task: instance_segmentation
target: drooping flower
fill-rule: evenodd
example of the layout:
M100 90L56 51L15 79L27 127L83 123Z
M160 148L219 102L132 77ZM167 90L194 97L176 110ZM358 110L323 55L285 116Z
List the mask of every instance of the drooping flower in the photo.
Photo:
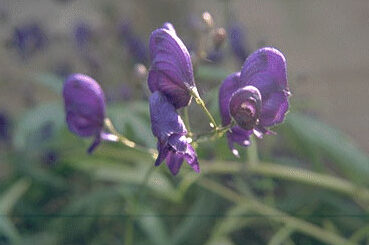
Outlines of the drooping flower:
M167 97L157 90L150 96L150 111L152 130L153 134L158 140L157 146L159 154L154 165L156 166L160 165L165 160L168 167L173 175L177 174L184 160L186 160L191 167L197 172L200 171L196 153L186 137L187 131L181 118L176 111L175 107L170 102Z
M67 78L64 84L63 91L64 102L65 106L66 120L70 131L81 137L95 137L95 140L89 148L87 152L91 153L98 144L100 143L103 132L102 131L104 123L105 113L105 99L104 94L99 84L89 76L81 74L73 74Z
M165 23L163 27L156 30L151 34L149 49L150 47L151 65L148 77L148 85L151 92L159 91L167 97L170 103L174 105L176 109L186 106L190 103L192 97L190 94L189 90L195 87L192 64L190 55L186 47L180 38L177 36L173 26L169 23Z
M242 27L240 24L235 22L230 25L228 29L228 33L230 45L232 51L236 58L237 57L242 63L246 59L249 53L247 44L246 42L245 33Z
M266 128L273 126L282 122L288 109L288 97L290 94L287 82L286 63L285 58L281 52L274 48L266 47L256 51L247 58L241 71L230 75L223 82L220 88L219 95L219 103L223 126L230 125L232 117L238 125L231 128L231 131L227 132L227 136L230 148L235 155L238 155L238 151L234 147L234 143L244 146L248 146L250 142L249 138L252 133L261 138L265 134L270 134L273 132Z

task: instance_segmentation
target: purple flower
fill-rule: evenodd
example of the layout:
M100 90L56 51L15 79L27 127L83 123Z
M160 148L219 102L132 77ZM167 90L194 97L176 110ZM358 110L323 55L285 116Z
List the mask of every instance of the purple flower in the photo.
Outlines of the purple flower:
M134 58L136 63L141 63L146 64L148 59L148 57L147 48L145 44L133 31L129 22L126 22L121 25L120 30L120 36L124 43L127 47L130 54L132 58Z
M90 154L101 141L102 131L104 123L105 113L105 99L104 94L99 84L89 76L81 74L73 74L67 78L64 84L63 93L65 107L66 119L69 130L81 137L90 137L94 135L95 139L88 151Z
M246 59L249 53L248 48L246 44L245 34L242 27L237 23L233 23L228 29L228 32L230 44L231 49L234 55L242 62Z
M170 103L166 96L164 96L161 92L157 91L150 96L150 111L152 130L153 134L158 140L157 146L159 154L154 165L156 166L160 165L165 160L168 167L174 176L177 174L184 160L186 160L196 173L200 171L196 153L192 146L188 142L186 137L187 131L181 118L176 111L175 107Z
M233 144L236 143L242 146L248 146L250 143L249 138L252 133L261 138L265 134L269 134L273 132L266 128L273 126L282 122L288 109L288 97L290 94L287 82L286 61L282 53L274 48L266 47L256 51L247 58L241 71L230 75L223 82L220 88L219 95L219 103L221 116L223 125L229 125L232 117L236 121L237 125L227 132L227 136L230 148L235 155L239 155Z
M38 50L40 50L46 46L47 39L45 34L44 32L39 25L35 23L31 23L20 27L15 28L13 36L13 43L22 57L26 58L31 55L35 53Z
M172 25L166 22L163 27L156 30L151 34L150 41L150 45L151 65L148 77L148 85L151 92L159 91L162 92L175 107L177 109L188 105L191 101L191 97L189 90L195 87L192 64L189 52L184 44L177 35Z

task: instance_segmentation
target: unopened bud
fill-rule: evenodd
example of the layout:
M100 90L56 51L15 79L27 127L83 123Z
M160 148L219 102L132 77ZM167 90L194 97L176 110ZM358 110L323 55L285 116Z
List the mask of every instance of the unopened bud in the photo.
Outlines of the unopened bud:
M135 76L140 80L145 80L147 76L147 69L144 64L139 63L137 64L136 64L134 68Z
M214 24L212 15L208 12L207 11L203 13L202 16L202 21L206 24L207 28L211 29L212 28Z
M224 42L227 36L226 30L223 28L218 28L214 30L213 37L213 42L216 49L219 49Z

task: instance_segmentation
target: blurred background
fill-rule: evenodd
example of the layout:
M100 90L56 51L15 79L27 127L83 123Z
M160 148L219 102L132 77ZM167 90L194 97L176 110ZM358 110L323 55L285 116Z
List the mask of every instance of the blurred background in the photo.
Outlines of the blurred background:
M369 244L369 222L368 209L369 139L369 2L365 0L348 1L244 0L105 0L0 0L0 244L281 244ZM177 177L171 176L165 166L158 167L144 186L145 172L154 164L150 158L118 144L103 143L91 157L85 153L90 141L73 136L66 128L61 93L63 81L71 73L85 73L95 78L103 88L109 105L107 113L120 132L147 147L155 147L155 140L151 133L148 113L146 75L149 68L148 39L151 32L167 21L172 23L192 55L198 89L219 121L217 102L218 87L227 74L239 70L248 54L263 46L273 46L282 51L286 58L291 93L290 111L284 124L275 128L278 136L267 136L257 143L261 161L281 168L273 174L259 169L234 173L225 167L220 170L213 166L233 166L239 168L250 156L243 151L241 159L236 159L229 153L225 139L199 145L198 152L205 173L198 178L185 167ZM263 214L252 209L247 209L204 187L217 184L233 191L246 200L254 199L313 226L325 235L298 223L258 216ZM207 131L200 109L194 105L189 107L193 128L201 132ZM302 180L289 174L294 170L308 178ZM325 240L320 237L331 237L339 239ZM203 12L211 13L211 20ZM143 216L132 217L132 212Z

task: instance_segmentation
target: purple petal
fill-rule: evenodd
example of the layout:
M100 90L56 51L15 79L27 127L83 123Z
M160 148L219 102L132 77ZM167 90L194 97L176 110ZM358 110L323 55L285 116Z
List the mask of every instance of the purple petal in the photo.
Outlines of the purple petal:
M224 126L228 125L231 121L231 119L229 109L229 105L230 99L232 95L240 86L239 80L240 76L240 72L236 72L228 76L223 82L219 90L219 105L222 122L223 127Z
M177 109L187 105L190 101L191 96L184 96L185 94L189 94L188 89L195 86L191 59L188 51L183 42L177 36L174 29L167 24L162 28L158 29L151 34L150 41L150 52L152 64L149 72L149 87L152 92L158 90L169 96ZM153 71L155 75L150 75ZM178 94L182 97L177 98Z
M289 106L288 101L288 95L286 92L282 91L280 92L275 92L269 95L267 99L263 101L261 117L260 118L260 125L264 127L268 127L280 123L284 120L285 115L288 110Z
M181 166L183 162L184 158L185 157L181 154L178 154L173 152L169 152L169 153L166 159L166 163L172 174L175 175L178 173Z
M229 105L230 113L232 117L237 123L241 127L244 129L249 130L253 129L257 123L260 115L262 102L260 93L256 87L252 86L246 86L239 89L232 94Z
M187 145L188 145L186 136L182 135L174 134L170 136L168 140L168 144L172 147L174 151L182 153L185 153L187 150Z
M200 171L199 165L196 153L192 146L189 143L187 146L187 150L185 155L184 156L185 159L195 172L199 173Z
M175 28L174 27L171 23L167 22L163 24L162 28L166 29L175 33L176 34Z
M181 135L186 135L187 131L183 122L181 118L176 111L174 107L163 94L158 91L153 93L150 97L150 107L151 125L153 134L158 138L161 143L167 143L169 136L174 134Z
M157 158L155 162L155 166L158 166L165 160L169 153L169 148L164 144L162 144L158 142L157 148L159 153Z
M253 130L245 130L238 126L234 126L236 127L232 127L231 131L227 132L228 145L232 152L235 156L239 157L239 154L237 149L235 149L234 144L235 143L236 143L241 146L246 146L250 145L250 136L253 132Z
M100 135L96 136L93 142L89 147L87 151L89 155L90 154L96 149L96 147L100 144L101 140Z
M148 84L150 91L154 92L155 91L160 91L164 94L165 94L171 104L173 104L176 109L183 107L188 105L191 99L191 96L187 90L182 88L171 82L170 78L169 78L164 74L160 72L154 70L150 70L148 77Z
M245 36L245 33L242 27L237 23L233 23L228 29L230 46L235 56L242 62L247 58L249 52L247 48Z
M67 123L70 130L74 133L82 137L87 137L99 134L102 128L105 116L105 99L103 91L97 82L90 77L80 74L75 74L70 76L69 76L64 84L63 93Z
M286 67L286 60L282 53L276 49L270 47L266 47L258 50L253 53L249 56L245 62L241 71L240 79L244 85L250 85L254 86L259 89L263 100L265 99L264 97L271 93L278 91L288 90Z

